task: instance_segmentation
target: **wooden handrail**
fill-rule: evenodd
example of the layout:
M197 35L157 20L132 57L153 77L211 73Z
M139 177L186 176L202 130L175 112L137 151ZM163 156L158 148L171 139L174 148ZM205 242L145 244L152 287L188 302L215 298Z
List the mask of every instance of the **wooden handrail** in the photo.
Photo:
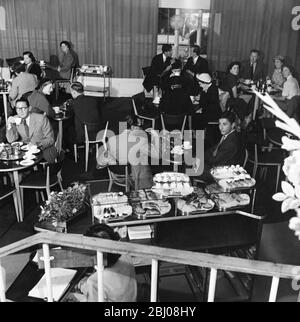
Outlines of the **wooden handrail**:
M297 270L295 270L295 266L282 264L277 264L268 262L251 260L225 256L199 253L158 247L125 242L114 241L96 238L88 237L76 234L65 234L50 232L43 232L4 247L0 248L0 258L4 257L38 244L49 244L88 250L124 254L140 257L147 257L155 260L201 267L218 269L249 274L291 279L297 278Z

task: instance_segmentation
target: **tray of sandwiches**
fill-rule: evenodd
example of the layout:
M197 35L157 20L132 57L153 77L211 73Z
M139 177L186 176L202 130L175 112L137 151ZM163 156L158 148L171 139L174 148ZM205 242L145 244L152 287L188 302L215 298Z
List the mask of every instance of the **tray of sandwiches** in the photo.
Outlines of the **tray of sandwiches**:
M100 222L108 223L111 222L121 221L128 217L132 215L132 207L129 203L128 197L124 193L120 192L110 192L108 193L100 193L92 197L92 204L93 214L94 218Z
M256 183L255 179L251 178L251 177L244 168L239 165L234 165L230 166L225 166L212 168L210 171L211 175L221 188L222 188L223 192L229 192L244 189L248 189L254 187Z
M190 195L186 197L177 200L177 208L181 213L183 215L189 215L205 213L213 209L215 205L215 204L207 195L203 189L198 187L194 187L194 192Z
M154 185L151 190L157 194L164 197L168 198L177 197L183 197L191 194L195 189L191 186L190 179L187 175L183 173L171 172L162 172L164 173L159 173L155 175L153 179Z
M242 208L249 205L250 203L250 197L248 194L240 193L219 193L215 194L211 194L210 197L215 203L219 210L220 211L224 211L238 209Z

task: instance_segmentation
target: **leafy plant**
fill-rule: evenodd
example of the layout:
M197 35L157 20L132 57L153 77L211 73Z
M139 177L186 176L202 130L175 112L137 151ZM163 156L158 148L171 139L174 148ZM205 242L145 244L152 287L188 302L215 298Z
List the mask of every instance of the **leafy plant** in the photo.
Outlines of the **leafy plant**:
M46 201L44 206L41 206L41 212L39 216L39 221L52 220L61 221L65 221L84 209L86 204L87 188L86 184L80 184L76 182L69 187L61 192L51 192L49 199Z

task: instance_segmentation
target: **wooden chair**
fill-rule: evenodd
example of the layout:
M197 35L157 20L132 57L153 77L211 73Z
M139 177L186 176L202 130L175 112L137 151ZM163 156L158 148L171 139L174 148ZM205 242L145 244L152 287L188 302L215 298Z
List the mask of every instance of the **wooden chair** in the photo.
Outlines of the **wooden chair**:
M98 157L98 151L99 145L100 143L105 144L105 139L109 122L106 123L106 125L103 137L98 137L98 134L102 126L102 124L98 122L96 123L89 123L85 122L84 124L85 141L83 146L81 146L76 143L74 145L74 159L77 164L78 156L78 148L85 148L85 172L87 172L88 168L89 152L91 143L96 145L96 157Z
M0 201L5 199L11 196L13 197L13 199L15 210L16 215L17 219L18 222L22 221L20 217L19 212L18 204L16 191L13 187L6 185L2 185L1 183L0 190Z
M32 189L41 191L46 190L48 200L51 193L50 189L58 184L62 192L63 189L62 184L62 174L61 176L62 165L64 157L64 153L61 153L56 163L52 164L47 164L49 163L44 164L43 168L33 172L26 176L20 183L21 197L23 212L24 214L24 189ZM41 192L42 200L45 201L43 193ZM20 217L20 221L24 220Z
M60 79L55 81L54 85L55 89L55 93L56 101L57 101L59 96L59 92L60 88L67 86L70 86L74 80L76 72L76 66L73 66L71 70L70 79Z
M146 98L144 92L142 92L133 96L132 97L132 103L134 114L135 116L143 122L145 120L151 121L153 130L155 127L155 123L158 118L159 118L159 114L158 110L153 107L152 109L148 108L145 108L145 104Z
M165 131L167 130L165 125L177 125L181 124L181 130L180 130L183 137L183 134L185 127L188 114L170 115L161 113L161 121L163 130Z

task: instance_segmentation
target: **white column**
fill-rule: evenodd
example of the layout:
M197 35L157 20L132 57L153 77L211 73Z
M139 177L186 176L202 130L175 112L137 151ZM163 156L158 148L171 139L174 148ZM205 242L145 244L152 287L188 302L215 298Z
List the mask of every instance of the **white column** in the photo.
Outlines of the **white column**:
M4 267L2 266L1 259L0 260L0 302L6 302L6 298L5 294L6 288L6 276Z
M97 252L97 272L98 290L98 302L104 302L104 268L103 257L103 253L101 252Z
M43 244L43 251L45 274L46 278L47 294L48 302L53 302L53 296L51 280L51 273L50 260L50 256L49 245L47 244Z
M175 29L174 47L174 48L174 56L175 54L176 58L178 58L179 52L179 29ZM175 15L178 16L180 15L180 9L176 9Z
M151 276L151 302L156 302L157 300L157 293L158 275L158 262L156 259L152 259Z
M197 38L196 42L201 48L202 34L202 28L203 14L202 10L199 10L198 26L197 31Z
M209 287L208 298L208 302L214 302L215 296L216 283L217 277L217 270L213 268L211 268L210 277Z
M279 284L280 279L279 278L274 276L272 280L271 291L270 290L269 302L276 302L277 295Z

